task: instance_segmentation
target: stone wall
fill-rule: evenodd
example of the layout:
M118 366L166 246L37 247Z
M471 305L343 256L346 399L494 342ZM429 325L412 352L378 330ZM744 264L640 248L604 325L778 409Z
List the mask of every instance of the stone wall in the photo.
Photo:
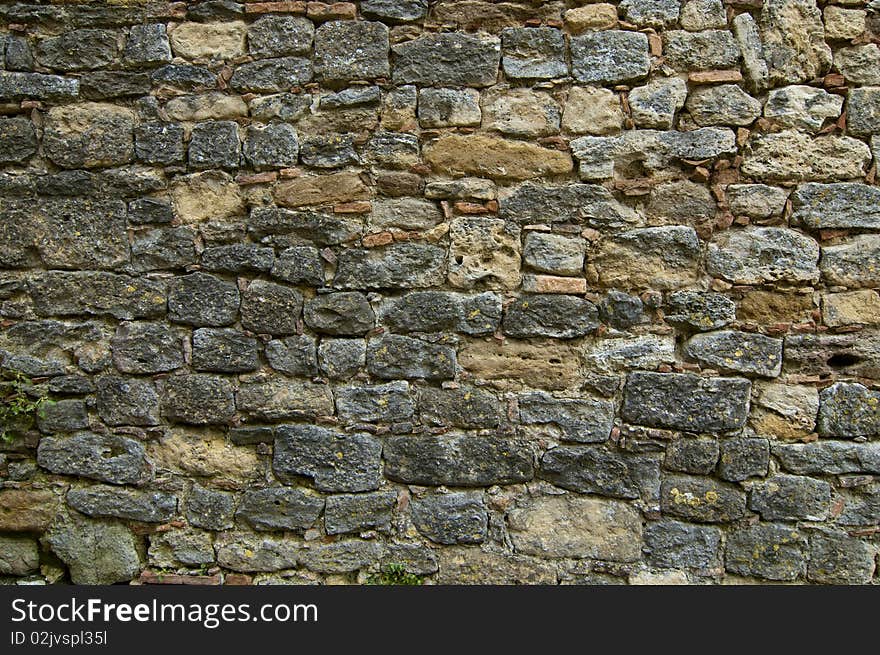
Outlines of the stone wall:
M389 562L436 583L877 582L880 512L880 194L875 178L880 138L880 2L859 0L623 0L617 3L366 0L358 3L73 1L0 3L0 347L3 369L24 372L52 402L33 428L0 444L0 575L3 581L270 583L362 582Z

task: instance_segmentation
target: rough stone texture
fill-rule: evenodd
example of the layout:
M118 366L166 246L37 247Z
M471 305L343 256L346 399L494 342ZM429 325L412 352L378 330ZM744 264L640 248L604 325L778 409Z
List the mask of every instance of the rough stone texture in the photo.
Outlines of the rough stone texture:
M88 432L81 432L69 437L46 437L41 439L37 453L37 461L41 466L54 473L72 475L118 484L143 484L151 474L151 463L146 459L144 446L136 440L127 437L112 435L101 435Z
M823 521L827 517L831 501L831 488L827 482L805 477L784 475L777 475L768 478L751 488L749 499L749 508L759 513L764 520L800 520Z
M746 148L742 171L758 181L800 182L845 180L862 177L872 155L866 144L850 137L830 136L821 136L814 139L804 133L784 131L774 134L759 135L752 139Z
M89 520L72 517L53 526L46 536L46 540L50 548L67 566L73 583L79 585L107 585L130 580L137 574L141 566L134 536L124 525L110 522Z
M299 489L279 488L269 488L260 490L247 492L240 501L236 515L254 529L261 531L284 530L305 530L314 524L324 507L324 500L316 494Z
M428 86L440 84L481 87L490 86L496 82L501 55L501 43L497 37L481 37L467 34L444 33L426 35L411 41L396 45L392 49L394 57L393 80L400 84L418 84Z
M819 434L827 437L850 438L862 436L875 436L880 434L880 393L857 383L838 382L820 393L820 405L817 426Z
M827 71L831 63L831 49L824 41L824 30L821 13L814 0L771 0L763 4L760 21L762 47L771 85L794 84L811 80Z
M787 127L815 132L822 128L826 120L835 119L840 115L843 105L843 98L813 87L798 85L792 85L771 91L764 107L764 115ZM858 89L852 92L857 93ZM852 129L850 124L850 133Z
M696 335L689 340L685 348L686 355L703 363L733 372L758 375L766 377L776 377L781 373L783 340L764 336L732 331L720 331Z
M729 537L725 566L728 571L743 575L778 581L793 581L803 576L806 572L806 537L794 527L781 524L767 523L740 529L731 533Z
M690 521L713 523L726 523L742 518L746 512L746 495L740 488L729 483L716 481L711 478L681 475L668 475L662 481L660 495L661 512Z
M709 273L738 284L758 284L778 281L792 283L814 282L818 277L819 246L814 240L800 233L782 228L767 227L725 232L709 244L707 266Z
M117 488L108 486L95 485L90 487L70 490L67 495L67 504L78 511L89 516L118 518L144 522L164 522L172 519L177 513L177 498L171 494L160 492L121 491Z
M490 136L478 135L473 136L445 135L424 148L424 159L435 171L452 175L472 175L504 180L525 180L539 177L566 174L572 169L571 157L566 153L525 142L502 139Z
M668 520L662 522L649 524L645 530L646 555L649 562L655 566L666 568L684 568L706 569L714 565L718 560L721 550L721 532L716 527L695 525Z
M546 28L508 28L501 33L503 50L502 67L506 76L512 79L547 79L566 76L569 71L565 56L566 48L564 33L556 29Z
M431 541L441 544L471 544L484 542L487 534L488 522L487 510L483 502L481 494L472 492L457 492L453 493L434 495L414 499L412 506L412 518L417 529Z
M579 82L606 84L616 84L630 82L646 77L650 69L650 58L648 52L648 39L643 33L609 30L610 31L591 32L571 38L572 73Z
M799 186L791 196L793 211L791 219L809 229L852 228L875 229L880 227L880 190L869 186L850 183L829 184L808 183Z

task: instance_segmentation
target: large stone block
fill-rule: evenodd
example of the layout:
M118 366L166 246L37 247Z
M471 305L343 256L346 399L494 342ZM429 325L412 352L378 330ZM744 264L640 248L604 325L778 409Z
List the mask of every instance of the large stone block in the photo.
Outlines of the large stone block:
M109 434L101 435L89 432L82 432L69 437L44 437L40 442L37 453L37 460L40 466L54 473L78 476L116 484L142 484L147 481L152 471L151 463L146 459L144 446L139 442L131 438Z
M51 108L47 114L43 140L44 153L52 162L63 168L90 168L122 165L131 162L134 157L134 113L129 109L105 103L84 103Z
M525 180L540 177L566 174L572 170L572 160L568 153L543 147L529 142L508 140L486 135L452 135L444 135L423 148L425 161L437 172L455 176L468 175L504 180Z
M378 22L356 21L333 21L322 24L315 32L315 67L317 76L326 81L344 81L387 77L390 73L388 57L389 53L389 29L383 24Z
M647 35L636 32L609 30L588 33L570 38L572 65L572 72L575 78L582 82L613 85L631 82L646 77L650 70L650 61Z
M411 41L396 45L392 49L394 56L393 79L397 84L446 85L485 87L495 83L501 58L501 41L496 37L488 37L457 33L442 33L438 34L427 34Z

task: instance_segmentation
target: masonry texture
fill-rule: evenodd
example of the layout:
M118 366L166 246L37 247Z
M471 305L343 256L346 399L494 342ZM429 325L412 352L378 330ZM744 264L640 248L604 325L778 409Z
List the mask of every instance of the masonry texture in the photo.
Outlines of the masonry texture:
M876 584L880 531L880 107L880 2L859 0L623 0L617 3L378 0L348 3L233 1L60 1L0 3L0 357L4 370L24 373L51 402L34 424L0 443L0 581L96 583L361 583L390 563L433 583L707 583L766 582Z

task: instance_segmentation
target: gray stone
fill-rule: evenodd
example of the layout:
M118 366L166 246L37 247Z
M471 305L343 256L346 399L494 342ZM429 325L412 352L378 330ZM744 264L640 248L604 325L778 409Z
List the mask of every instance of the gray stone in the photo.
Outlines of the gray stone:
M878 73L878 65L880 65L880 48L875 44L866 44L840 48L834 53L834 67L845 76L847 82L859 85L880 85L880 73Z
M319 295L305 303L303 317L305 322L310 328L319 333L340 336L348 336L363 335L375 326L375 314L367 299L363 294L356 292L341 292L337 293Z
M686 355L703 363L724 370L767 377L776 377L781 373L783 340L762 335L728 330L698 334L689 339L684 350Z
M728 68L736 68L740 58L740 48L732 33L725 30L709 30L698 32L690 32L678 30L671 30L663 33L664 55L668 64L678 71L697 71Z
M421 126L430 128L462 126L479 126L482 119L482 113L480 107L480 93L473 89L427 88L419 90L418 116Z
M354 21L330 21L320 26L315 33L315 67L317 76L326 81L345 81L386 77L390 74L389 59L389 30L384 24L376 22Z
M99 415L106 424L112 426L125 425L150 426L159 424L159 398L151 381L113 376L102 376L96 379L97 395L97 406Z
M270 271L275 261L274 249L261 247L253 244L241 243L206 248L201 254L201 264L204 269L212 272L235 273L265 273Z
M274 428L271 426L247 426L245 427L238 427L231 428L227 434L230 440L233 444L240 445L268 444L274 442Z
M619 84L631 82L646 77L650 70L650 61L647 35L640 33L627 31L610 30L588 33L570 38L572 72L577 81L604 84Z
M17 576L24 575L39 569L39 549L37 540L28 536L5 536L0 536L0 575L13 575Z
M477 388L469 387L462 387L455 389L423 389L418 394L418 408L422 421L437 425L445 425L465 429L474 429L495 427L499 425L499 402L496 397Z
M561 275L578 275L583 268L585 248L584 240L550 233L536 232L527 232L525 239L523 253L524 263L538 271Z
M172 55L166 31L166 26L160 22L155 24L133 25L130 29L126 41L123 58L126 63L133 66L148 66L171 61Z
M201 328L194 330L192 338L192 365L195 370L228 373L241 373L255 370L259 368L259 350L256 340L232 329Z
M497 198L497 187L493 181L480 178L467 177L454 180L431 181L427 183L424 190L425 197L432 199L465 199L492 200Z
M567 339L581 337L594 331L599 328L598 310L594 304L580 297L550 294L540 295L524 295L506 308L502 328L505 335L517 338L526 338L543 336Z
M314 545L300 552L299 557L300 563L308 569L316 572L332 574L349 573L374 565L384 555L384 545L379 543L366 541L343 541L324 545Z
M581 493L587 493L616 498L633 499L641 497L646 500L655 502L659 494L659 458L651 455L635 455L593 446L561 446L547 450L541 460L538 476L559 487Z
M761 523L749 527L738 529L728 535L725 565L727 571L742 575L781 581L794 581L806 574L806 559L805 555L806 539L798 530L793 527L780 524Z
M407 22L421 19L426 15L428 8L428 0L362 0L359 7L363 13L368 16L386 20L390 22Z
M684 475L668 475L663 478L661 485L660 505L662 513L695 522L721 523L733 522L744 517L746 513L746 494L737 486L710 478Z
M298 160L299 152L299 142L296 130L290 125L286 123L274 123L264 126L252 125L248 128L243 150L244 159L256 170L268 170L274 168L283 168L295 166Z
M847 102L847 132L853 136L868 137L875 134L880 134L880 87L871 87L867 88L858 88L850 90Z
M613 424L614 408L611 402L588 397L572 398L556 398L544 392L533 392L522 396L518 400L520 421L525 424L552 424L558 427L564 440L586 443L604 442L608 439Z
M809 183L799 185L791 197L793 210L791 220L809 229L824 229L845 228L880 229L880 189L865 184L849 183L827 184Z
M278 255L271 270L272 276L295 285L324 286L324 271L319 251L314 246L294 246L283 251Z
M400 243L378 248L362 249L353 248L342 251L339 258L334 286L343 289L422 288L443 284L446 270L446 250L436 246L416 243Z
M379 132L371 138L366 147L367 159L375 165L394 169L407 168L420 161L420 152L419 139L415 135L396 132ZM419 184L423 183L419 178Z
M544 186L528 183L518 187L508 196L499 199L501 217L521 224L542 223L581 223L598 228L617 229L638 220L637 214L630 208L618 202L608 190L600 185L584 184L571 184L564 186Z
M761 103L744 92L739 86L732 84L723 84L715 86L700 87L694 90L688 97L686 107L694 121L700 126L722 125L745 126L749 125L761 115Z
M85 403L78 399L62 399L47 403L41 407L41 412L37 417L37 426L41 432L49 434L60 432L71 432L88 428L89 421Z
M138 161L148 164L163 165L174 165L183 164L185 157L184 135L185 131L182 125L174 123L170 124L162 123L145 123L135 128L135 154Z
M646 558L649 564L657 567L674 569L678 568L707 569L716 565L720 558L721 550L721 533L718 528L710 526L693 525L672 520L667 520L648 524L644 533Z
M215 560L214 549L210 534L197 530L188 530L184 529L158 533L150 536L150 543L148 553L150 565L162 568L173 568L180 565L198 567L208 564L212 564Z
M37 151L37 140L32 123L28 119L20 117L0 119L0 163L6 164L13 163L24 163Z
M275 421L282 419L302 419L313 420L318 416L329 416L333 414L333 398L329 387L325 385L279 379L273 379L266 382L242 383L237 394L237 405L239 410L258 420Z
M854 383L838 382L820 392L820 406L817 424L817 432L824 437L851 438L863 436L870 437L880 435L880 392L869 389L862 384Z
M121 372L138 374L171 371L184 365L181 338L165 324L141 322L124 322L119 325L110 344L115 367Z
M259 58L293 55L305 55L310 53L315 30L312 22L304 18L289 16L281 16L269 15L260 18L248 26L247 40L249 53Z
M828 284L845 286L853 288L877 287L880 283L880 267L865 267L864 262L877 260L880 255L880 238L873 234L863 234L846 239L837 245L823 247L820 265L823 279Z
M502 65L505 75L511 79L548 79L568 76L568 66L566 59L565 36L559 29L540 27L538 28L508 28L503 30L501 34L503 53Z
M443 221L443 215L435 203L411 198L379 200L373 203L373 209L370 215L370 225L374 228L385 229L394 227L409 230L428 230Z
M438 584L459 585L475 585L484 584L487 579L497 580L499 584L537 584L554 585L558 584L556 565L551 562L515 554L489 552L470 546L453 546L439 549L438 555L439 563Z
M625 329L645 321L644 305L640 298L617 291L609 291L599 303L599 313L602 321L618 329Z
M488 486L496 484L510 484L529 481L534 477L532 454L524 442L502 437L458 434L446 436L394 436L387 439L384 446L385 474L389 479L408 484L462 486Z
M56 474L73 475L116 484L144 484L151 474L151 466L145 455L145 448L141 443L133 439L116 435L81 432L69 437L62 438L50 437L42 437L37 452L37 461L40 466Z
M662 364L667 364L675 361L675 343L673 338L653 335L627 336L601 340L585 352L585 360L593 368L608 374L617 374L620 370L645 369L655 369ZM604 382L611 385L612 391L618 387L617 378L613 377L614 383ZM598 383L600 389L603 383Z
M769 0L763 3L760 19L761 37L763 57L766 62L771 86L809 81L826 73L831 63L831 49L826 43L821 11L817 7L815 0Z
M769 81L769 74L767 64L764 58L763 46L758 25L750 13L744 12L737 15L732 22L733 31L741 51L743 63L742 67L750 92L760 92L767 88Z
M20 71L32 71L34 68L34 58L29 44L29 40L26 37L9 35L0 40L0 50L2 50L5 42L5 67L7 70ZM0 68L3 68L3 56L0 52Z
M817 133L829 119L836 119L840 116L843 105L843 97L825 91L814 87L798 85L792 85L771 91L764 107L764 117L771 118L785 126ZM854 89L849 96L852 103L852 93L858 91Z
M682 27L690 31L697 31L715 28L725 28L727 24L727 14L721 0L688 0L681 9L680 20Z
M812 238L792 230L773 227L755 227L723 232L709 244L707 267L709 273L737 284L759 284L767 282L779 282L800 283L815 282L818 278L819 246Z
M666 226L653 228L642 228L623 232L603 242L601 248L592 258L603 285L630 289L649 288L669 289L690 285L694 280L700 265L701 249L699 238L693 228L682 226ZM630 266L632 257L641 257L641 266L637 268Z
M68 102L76 99L79 93L79 80L50 75L35 73L0 71L0 99L7 101L17 101L30 98L55 102Z
M269 488L248 491L243 495L235 516L244 521L252 528L259 531L288 530L304 530L309 528L316 522L324 507L324 499L314 493L298 488Z
M170 203L164 200L151 198L142 198L130 202L128 205L128 220L130 224L159 224L170 223L174 217L173 209Z
M861 473L880 474L880 443L858 443L827 441L820 441L815 443L773 444L773 455L778 458L783 469L796 474L836 475L852 473Z
M394 335L387 335L380 339L372 341L367 347L367 369L370 374L382 379L420 379L435 381L454 378L456 367L456 352L451 346L437 345L409 337Z
M366 350L366 345L363 339L322 339L318 347L318 356L319 366L322 373L332 379L339 380L347 380L354 376L365 366Z
M718 293L683 290L670 293L664 310L666 322L675 325L686 326L699 331L706 331L720 328L733 322L736 318L736 304L728 298Z
M713 438L683 438L672 441L667 448L663 464L665 469L675 471L700 475L707 475L713 472L718 461L720 452L718 441Z
M123 98L148 94L151 88L151 79L147 73L141 72L98 71L91 73L85 73L80 79L81 83L80 87L82 97L91 100L101 100Z
M680 77L654 79L646 85L634 88L629 93L628 98L633 120L638 127L665 130L673 127L676 112L684 106L687 96L687 85Z
M645 212L652 224L688 225L710 224L715 218L717 211L717 203L709 189L705 186L685 180L679 180L659 184L651 190L650 200L645 207Z
M43 136L43 151L52 162L63 168L86 168L116 166L131 162L134 157L134 145L133 141L134 117L130 110L103 103L83 103L51 108L46 118Z
M769 443L766 439L742 436L721 440L721 453L718 471L718 475L721 479L738 483L751 477L765 477L768 471L770 450Z
M730 210L735 215L763 219L782 215L789 195L788 190L761 184L738 184L728 186L726 192Z
M38 41L35 53L37 63L45 67L62 71L70 71L93 70L103 68L112 62L118 54L117 33L109 30L83 29L69 31L57 37L51 37Z
M217 82L217 76L206 68L184 64L171 64L155 69L152 74L152 81L158 85L167 85L181 90L190 91L214 88Z
M749 405L750 384L747 380L735 378L704 378L689 374L663 374L635 372L628 376L622 412L624 420L643 425L700 432L723 432L737 429L743 426L747 417Z
M169 289L168 306L170 320L199 327L228 325L234 322L238 315L240 297L238 289L235 284L204 273L197 272L189 275L174 278Z
M195 243L197 234L195 230L189 227L179 227L175 228L159 228L137 232L132 235L131 248L132 270L139 272L173 269L182 269L195 263L198 258L196 254Z
M202 374L186 374L168 377L164 382L162 401L163 415L171 421L199 425L228 423L235 414L233 387L228 379Z
M462 319L462 309L459 297L453 293L428 291L410 293L390 301L381 311L381 321L396 333L455 331Z
M355 422L378 422L389 423L405 421L412 418L414 411L414 404L410 394L409 383L401 381L380 385L349 387L343 387L336 390L336 405L339 418L344 421Z
M285 121L295 121L306 115L312 103L312 96L307 93L282 93L272 95L256 97L249 102L250 115L256 120L267 122L276 120Z
M823 529L811 532L810 537L809 560L807 571L807 580L824 584L844 585L869 584L875 569L874 562L874 553L867 542L851 537L843 531Z
M371 105L379 103L381 99L381 93L378 86L358 86L345 89L337 93L331 93L320 97L320 107L323 109L334 109L366 105Z
M368 434L344 434L313 425L286 425L277 427L274 452L273 469L281 481L294 481L297 476L305 476L313 479L317 490L329 492L355 492L375 490L379 487L382 444Z
M312 63L309 59L296 57L283 57L274 59L267 59L244 64L238 66L229 82L230 86L238 92L265 93L272 93L288 91L293 87L309 82L313 75Z
M72 583L76 585L106 585L122 582L128 582L137 575L141 567L135 539L131 532L123 525L107 521L70 517L53 525L51 529L45 536L45 540L50 549L67 565Z
M171 520L177 513L177 497L169 493L157 491L153 492L145 491L121 490L117 487L94 485L89 487L72 489L67 493L67 504L76 510L88 516L118 518L127 520L158 523Z
M234 498L231 493L213 490L194 484L186 502L186 518L190 525L210 530L225 530L232 527L234 511Z
M219 536L215 544L217 555L217 563L230 570L250 573L255 572L268 572L294 568L301 553L300 543L281 536L272 536L263 534L226 532Z
M831 487L827 482L806 477L779 474L762 480L750 489L749 500L749 508L753 511L758 512L764 520L798 520L823 521L827 518L831 503Z
M481 543L486 540L488 529L488 520L487 509L483 502L482 492L455 492L444 494L433 494L415 498L412 502L412 520L419 532L435 543L448 545L455 544L470 544Z
M270 367L281 373L292 376L312 377L318 374L317 356L315 340L311 337L306 335L298 335L280 339L273 340L266 344L265 355Z
M354 147L353 135L347 134L331 134L327 135L308 136L304 138L300 150L300 157L303 164L317 168L330 169L359 163L359 159Z
M238 132L238 124L233 121L209 121L193 125L189 151L189 160L190 166L196 169L217 168L233 169L238 167L240 154L240 144Z
M295 289L282 285L261 280L253 280L242 296L241 309L241 322L245 328L254 332L277 335L297 334L303 302L302 294Z
M397 84L444 85L484 87L495 84L501 57L501 43L497 37L486 37L460 33L441 33L437 34L426 34L416 39L393 46L392 51L394 55L393 80Z
M627 21L641 27L652 27L659 28L674 25L679 19L681 0L621 0L619 7L623 12Z
M837 520L840 525L851 526L870 526L880 524L880 484L874 483L853 489L857 493L844 494L844 507Z
M393 509L397 502L397 491L379 491L370 493L345 495L335 495L327 498L325 512L325 529L328 535L343 534L375 529L382 531L387 530L391 522Z

